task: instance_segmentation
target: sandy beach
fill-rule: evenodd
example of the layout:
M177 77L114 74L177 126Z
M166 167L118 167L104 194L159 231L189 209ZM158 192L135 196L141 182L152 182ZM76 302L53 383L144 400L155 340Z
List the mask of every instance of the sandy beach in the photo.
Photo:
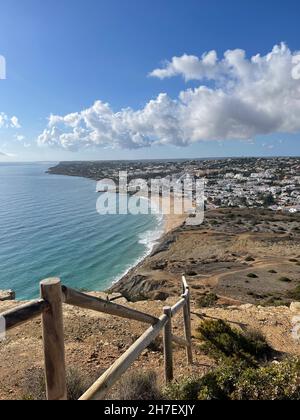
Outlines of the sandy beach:
M152 194L150 199L146 194L140 193L141 196L150 200L151 200L151 206L154 208L159 209L159 214L163 214L164 218L164 235L174 230L182 225L185 221L188 215L184 213L180 214L175 214L174 207L175 199L173 194L171 194L170 199L170 203L168 203L168 200L163 197ZM168 207L170 211L162 211L162 209L168 209Z

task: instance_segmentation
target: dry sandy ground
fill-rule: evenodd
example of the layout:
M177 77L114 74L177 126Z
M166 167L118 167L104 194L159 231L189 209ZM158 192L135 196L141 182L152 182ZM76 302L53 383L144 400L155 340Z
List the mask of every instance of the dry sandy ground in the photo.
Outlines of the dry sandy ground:
M300 275L300 215L293 216L258 210L220 210L222 211L207 212L205 222L202 226L194 228L186 226L179 227L167 235L152 255L132 270L112 289L116 292L121 292L128 300L153 299L166 297L179 294L178 279L184 273L194 290L194 294L200 296L210 291L235 302L264 304L269 303L288 304L292 300L286 295L299 285ZM289 280L285 282L280 281L284 278Z
M300 345L292 338L292 315L287 305L291 300L288 296L300 283L300 215L291 216L259 211L224 210L208 213L204 224L199 228L180 227L168 233L154 253L125 277L115 290L130 298L149 300L129 304L122 298L120 302L157 316L161 315L163 307L175 303L181 292L181 274L186 274L192 293L192 320L194 337L199 323L203 318L224 319L241 329L254 328L263 332L274 349L284 353L300 355ZM67 364L80 370L84 376L91 380L98 376L126 351L146 328L140 324L66 306L64 310ZM6 341L0 344L0 398L18 399L28 395L26 381L35 367L41 367L43 363L42 342L40 320L36 320L11 332ZM194 339L195 364L187 369L184 350L175 347L175 376L177 380L190 374L196 375L205 373L214 363L200 352L198 340ZM163 379L163 356L159 347L155 346L145 352L134 365L134 370L154 370L158 374L161 384ZM208 292L216 294L218 299L214 307L206 309L200 308L199 299ZM178 316L174 321L174 334L182 336L182 319ZM16 304L12 302L1 302L0 313ZM282 281L283 277L290 281Z
M126 350L147 327L137 323L71 307L65 306L64 311L66 346L66 357L68 367L75 367L87 378L91 381L96 378L126 351ZM219 308L200 310L193 300L192 305L192 316L194 352L194 366L187 367L184 350L174 346L175 370L175 379L179 380L190 375L201 375L207 372L214 362L199 351L199 341L195 338L197 327L202 319L208 318L228 320L234 327L245 329L252 327L263 331L272 347L281 352L300 355L300 346L293 340L291 332L293 315L287 307L271 308L258 308L250 306ZM42 338L40 320L37 319L9 333L6 341L0 344L0 399L21 399L28 396L28 380L35 369L43 366ZM132 369L142 371L154 371L158 374L159 382L163 385L163 356L159 345L144 352ZM170 298L166 303L149 301L132 304L128 304L140 310L147 311L157 316L161 314L163 306L175 304L176 298ZM174 320L174 333L178 336L182 335L182 318L179 314ZM17 303L3 302L0 306L0 311L10 308ZM119 303L126 303L122 299Z

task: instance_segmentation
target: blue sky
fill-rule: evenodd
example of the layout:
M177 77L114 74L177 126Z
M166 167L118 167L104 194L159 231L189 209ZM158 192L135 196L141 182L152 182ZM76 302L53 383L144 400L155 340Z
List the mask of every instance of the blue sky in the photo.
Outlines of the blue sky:
M84 0L0 0L0 54L6 58L6 80L0 80L0 114L7 119L0 126L0 160L125 159L260 155L300 155L300 131L294 123L298 115L296 110L290 122L265 126L256 119L236 132L236 123L225 133L210 125L221 124L221 119L215 122L212 115L203 117L203 98L198 98L192 121L183 128L182 106L177 104L179 94L204 85L216 91L221 80L187 77L186 68L174 75L161 78L148 76L155 69L167 69L173 57L192 56L200 57L206 52L215 50L220 60L227 50L244 49L248 58L258 54L264 56L272 51L273 46L285 42L294 57L300 49L299 0L276 1L238 0ZM96 100L108 103L111 114L108 124L115 122L119 110L130 107L133 113L141 110L162 93L167 94L169 101L163 101L163 110L169 118L172 112L166 108L175 108L176 126L160 128L163 123L159 114L162 105L155 104L155 110L151 114L151 127L144 122L142 127L137 121L141 115L124 114L115 142L115 132L108 128L104 134L98 120L96 129L84 126L84 133L75 142L73 128L61 119L56 119L52 126L56 131L47 130L48 119L51 114L62 117L88 110L90 115L102 118L102 110L93 108ZM72 140L65 142L62 137L56 138L58 133L72 133ZM221 111L229 120L233 115L223 111L232 98L227 98ZM286 82L283 106L290 91L290 83ZM271 98L263 107L262 112L270 112ZM272 109L272 118L276 121L279 109ZM194 124L205 126L200 135ZM10 122L15 115L21 128ZM42 133L46 134L38 145L37 140ZM220 87L228 95L228 85ZM148 111L141 114L144 119L149 115ZM239 139L239 133L250 133ZM78 124L82 129L82 115ZM255 97L251 96L252 108ZM239 83L234 89L240 90ZM280 100L277 95L273 102Z

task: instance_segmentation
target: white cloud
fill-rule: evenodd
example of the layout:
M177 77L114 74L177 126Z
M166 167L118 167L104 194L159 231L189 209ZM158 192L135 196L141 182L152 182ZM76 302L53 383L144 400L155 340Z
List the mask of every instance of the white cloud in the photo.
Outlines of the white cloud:
M27 140L26 142L26 137L23 135L15 135L15 139L21 144L22 144L25 149L27 149L31 147L31 142L30 144Z
M4 112L0 112L0 129L3 128L13 128L17 129L21 128L21 126L17 117L15 116L10 117L6 114Z
M218 63L218 60L216 51L211 51L211 52L203 54L201 58L194 56L184 54L183 56L179 57L173 57L172 62L166 62L164 68L155 70L150 73L150 76L159 78L161 79L173 77L178 75L182 75L186 80L199 80L208 79L210 80L215 79L220 76L225 69L221 63Z
M274 144L263 143L262 146L267 149L272 150L276 147L275 146Z
M17 141L22 142L25 140L25 136L21 135L17 135L16 137Z
M14 128L21 128L21 126L17 117L15 116L13 116L10 120L11 127Z
M201 141L216 141L229 139L250 140L256 136L282 132L293 133L300 131L300 82L296 75L295 67L300 63L300 53L290 51L285 44L277 45L267 56L256 55L248 60L244 50L227 51L220 61L215 51L204 54L201 58L186 55L174 58L161 69L154 70L151 75L161 79L181 75L187 80L197 80L201 82L197 88L182 91L175 100L164 93L147 103L145 107L139 110L128 108L115 113L109 105L98 100L91 108L64 116L50 115L48 126L38 138L39 145L48 145L73 150L92 146L134 148L146 147L155 144L169 144L184 146ZM209 85L204 84L209 80Z

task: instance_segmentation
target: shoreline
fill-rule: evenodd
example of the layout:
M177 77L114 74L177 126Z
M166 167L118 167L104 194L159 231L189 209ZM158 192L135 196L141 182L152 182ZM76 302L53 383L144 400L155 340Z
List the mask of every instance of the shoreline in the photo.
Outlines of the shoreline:
M166 236L178 228L182 226L186 219L188 215L178 215L172 214L172 210L169 214L165 214L157 213L157 221L160 215L163 219L162 225L162 229L158 238L154 240L152 245L143 255L122 274L115 279L108 290L111 290L116 287L124 281L130 273L136 270L143 265L147 258L151 256L155 249L161 246L164 242ZM152 206L159 209L162 204L162 197L152 197ZM171 199L171 210L174 209L174 197L172 194ZM150 198L141 193L140 196L150 202ZM157 228L160 226L158 221ZM156 230L151 231L155 232Z
M90 290L90 292L101 292L110 291L114 288L121 284L130 274L144 264L147 259L151 256L155 249L160 247L164 243L166 236L177 229L183 225L188 215L184 214L178 215L174 214L174 196L175 195L171 194L171 200L170 207L171 209L170 214L163 214L158 212L156 215L157 217L157 221L156 228L151 231L155 233L156 229L157 229L160 233L158 238L154 240L152 246L147 249L147 246L148 245L140 244L146 246L146 249L143 255L139 258L132 264L121 274L114 279L111 283L108 289ZM162 197L152 197L152 206L158 208L162 208L164 205ZM93 182L97 183L97 180L84 176L76 175L77 178L83 179L87 179ZM163 219L161 231L159 231L159 223L158 219L160 215ZM150 198L141 192L140 196L150 202ZM52 175L58 175L49 171L52 168L48 168L47 174L51 176ZM73 175L63 174L59 174L59 176L67 176L76 177Z

